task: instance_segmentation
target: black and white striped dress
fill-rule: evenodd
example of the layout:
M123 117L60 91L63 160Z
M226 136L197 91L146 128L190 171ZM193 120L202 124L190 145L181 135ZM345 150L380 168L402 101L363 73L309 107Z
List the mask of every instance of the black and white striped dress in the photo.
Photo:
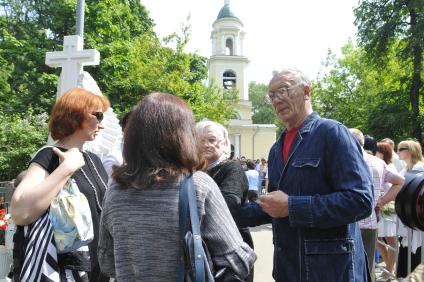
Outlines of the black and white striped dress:
M27 226L19 227L17 232L23 232L24 239L23 242L24 259L20 270L19 281L26 282L41 281L39 282L60 281L88 281L88 277L87 272L67 269L62 269L62 274L60 271L58 261L58 257L54 241L52 226L49 217L48 212L47 212L33 223ZM88 251L88 247L83 247L77 251L87 251Z

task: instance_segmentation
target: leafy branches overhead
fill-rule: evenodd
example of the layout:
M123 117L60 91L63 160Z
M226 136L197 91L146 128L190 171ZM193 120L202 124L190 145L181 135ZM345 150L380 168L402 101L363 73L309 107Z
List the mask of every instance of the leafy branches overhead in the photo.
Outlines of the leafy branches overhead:
M411 105L412 113L411 123L412 127L412 135L422 143L422 134L420 106L420 94L423 90L423 77L424 35L424 6L422 0L395 0L391 1L383 0L361 0L355 11L356 18L355 23L358 28L358 39L360 44L364 49L370 62L381 68L385 67L392 54L402 62L404 68L413 68L409 75L409 101Z
M355 48L351 42L342 47L343 58L337 58L330 52L324 65L329 69L328 73L321 75L313 86L312 94L314 107L322 116L338 120L350 127L360 128L364 133L372 135L378 139L389 137L398 141L405 138L411 137L412 127L408 101L408 81L407 76L410 72L410 68L405 68L402 61L392 55L395 51L395 47L390 47L388 51L388 58L385 69L369 63L364 50L359 47Z
M153 31L154 24L145 7L137 0L102 0L98 1L86 0L85 15L84 48L95 48L101 52L101 62L99 66L85 67L98 83L103 93L109 97L118 114L129 109L144 96L155 91L170 92L182 97L192 105L197 115L214 116L219 120L225 121L231 116L230 103L222 101L222 93L215 88L207 88L200 82L207 77L206 59L196 54L185 53L184 48L189 39L190 27L187 23L182 27L181 34L173 33L161 42ZM47 51L62 50L63 36L75 34L75 16L76 0L0 0L0 67L2 72L0 76L0 108L7 113L25 112L27 107L31 106L35 112L49 112L54 102L60 69L51 69L43 63ZM218 110L212 109L209 105L217 105ZM209 95L210 91L215 91L213 95Z
M386 53L391 42L390 41L399 36L404 36L407 31L408 24L405 19L405 9L401 9L403 4L399 1L362 1L359 7L355 11L356 18L355 23L358 26L359 42L368 47L367 49L372 50L374 54L382 55ZM377 59L380 57L372 56L371 58Z
M152 92L165 92L172 93L185 99L192 107L197 119L208 118L224 123L232 116L233 112L232 107L237 97L231 100L223 99L223 95L221 90L213 86L206 87L202 82L207 76L207 70L205 66L205 58L199 56L195 54L188 54L180 51L186 42L177 36L168 39L168 43L175 39L175 49L166 47L158 48L159 43L158 39L150 37L143 36L135 41L134 45L129 54L130 65L133 70L130 74L129 79L133 85L136 85L138 94L125 98L134 102L139 101L141 97Z
M276 116L270 103L266 99L268 91L268 86L264 84L253 82L249 82L249 99L251 100L253 113L252 117L253 123L260 124L272 124L275 122Z
M23 170L27 168L28 163L32 156L40 147L46 143L47 139L47 135L46 114L34 115L31 110L29 110L26 118L22 118L16 115L5 116L0 110L0 180L10 180L14 178Z
M180 33L174 33L161 42L153 31L154 24L148 12L139 0L86 0L85 14L84 49L94 48L100 51L101 59L100 66L84 67L94 77L103 93L108 96L116 113L120 114L130 109L147 94L158 91L172 93L186 100L193 109L197 119L208 118L224 123L233 116L232 106L237 97L225 99L221 90L215 87L207 87L202 83L207 77L206 58L184 52L190 33L189 24L184 25ZM27 123L24 119L30 109L31 116L45 112L50 113L55 100L60 69L55 69L45 66L45 52L62 50L63 36L75 34L75 16L76 0L0 0L0 120L2 127L0 131L0 171L0 180L9 179L26 166L30 153L46 141L47 130L29 126L25 129ZM19 162L15 169L12 165Z

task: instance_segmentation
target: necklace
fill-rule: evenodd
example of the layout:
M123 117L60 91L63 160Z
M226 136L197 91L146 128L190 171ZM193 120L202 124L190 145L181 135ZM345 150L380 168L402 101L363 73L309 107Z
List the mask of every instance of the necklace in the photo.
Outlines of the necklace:
M67 149L67 148L63 142L61 141L59 141L54 144L52 145L55 147L60 147L66 149Z
M99 199L96 188L95 187L92 182L87 175L83 169L82 167L81 169L80 169L83 175L90 185L94 192L97 206L100 211L102 211L102 208L100 204ZM107 186L100 175L94 163L89 155L84 153L85 157L86 155L91 164L98 178L99 178L105 189L107 189Z

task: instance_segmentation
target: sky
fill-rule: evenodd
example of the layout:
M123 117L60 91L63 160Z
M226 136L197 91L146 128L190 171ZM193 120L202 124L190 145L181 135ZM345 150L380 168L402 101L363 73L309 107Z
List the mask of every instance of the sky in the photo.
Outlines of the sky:
M263 0L259 1L247 0L230 0L230 6L232 11L243 23L246 34L243 45L244 53L250 61L246 74L248 81L255 81L259 83L268 83L272 75L273 70L278 70L284 67L293 67L304 71L311 79L315 80L327 55L329 49L338 56L341 52L340 48L351 39L355 42L356 28L354 24L353 8L357 6L359 0ZM210 58L212 50L210 36L212 29L212 25L224 4L224 0L141 0L142 4L146 7L155 23L155 32L161 37L168 35L173 32L179 32L183 23L187 22L187 17L190 16L191 33L189 42L185 50L187 52L196 52L200 55Z

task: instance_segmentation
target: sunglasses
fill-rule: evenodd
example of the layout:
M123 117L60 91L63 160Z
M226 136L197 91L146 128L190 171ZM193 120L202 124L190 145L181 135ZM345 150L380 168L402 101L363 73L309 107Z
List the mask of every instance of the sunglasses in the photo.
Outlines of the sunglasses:
M410 150L407 148L398 148L398 152L405 151L406 150Z
M103 120L104 117L104 113L102 112L92 112L94 113L90 113L95 116L99 123Z

